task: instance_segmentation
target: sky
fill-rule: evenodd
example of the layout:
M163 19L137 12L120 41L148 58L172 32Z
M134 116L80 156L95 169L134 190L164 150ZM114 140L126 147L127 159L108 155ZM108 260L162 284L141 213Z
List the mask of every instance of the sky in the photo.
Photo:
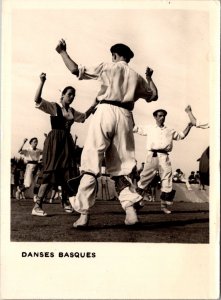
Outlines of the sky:
M211 64L214 60L212 30L210 11L198 5L196 9L191 6L184 8L173 5L154 8L146 0L146 5L142 6L144 2L136 2L142 4L131 6L129 1L125 2L119 1L117 5L112 7L101 5L97 8L92 5L79 7L69 0L73 5L53 6L50 0L49 5L31 6L31 0L28 5L16 5L10 11L9 21L11 37L8 42L8 49L10 66L9 73L10 80L6 87L10 89L9 105L10 113L8 128L10 128L10 148L11 157L19 156L17 152L25 138L38 137L39 141L39 148L43 148L44 134L50 132L50 117L34 107L34 96L40 81L39 77L41 72L46 72L47 78L42 95L45 100L60 102L60 92L65 86L72 85L76 88L76 96L72 106L76 109L83 112L91 105L99 89L99 81L80 81L67 70L55 48L60 38L66 39L68 53L77 63L89 66L111 61L110 47L116 43L125 43L132 49L135 55L129 65L145 78L145 70L148 65L154 70L153 79L158 89L159 97L157 102L147 103L143 99L137 100L133 114L136 124L142 125L154 123L152 112L160 107L168 111L165 124L177 130L183 130L189 121L188 117L184 110L187 105L191 105L196 118L205 122L210 122L211 106L215 100L211 95ZM198 164L197 160L210 143L210 129L205 130L193 128L185 140L174 142L174 147L170 157L172 161L173 170L180 168L188 176L190 172L198 170ZM79 146L83 147L91 117L83 124L73 124L71 132L73 137L77 136L77 142ZM135 134L136 156L138 168L145 159L145 150L146 138Z

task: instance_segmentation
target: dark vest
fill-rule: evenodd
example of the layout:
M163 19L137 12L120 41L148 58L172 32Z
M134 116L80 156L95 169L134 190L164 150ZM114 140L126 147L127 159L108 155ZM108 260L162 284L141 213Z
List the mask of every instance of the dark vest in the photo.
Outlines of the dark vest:
M69 120L65 119L62 113L62 110L60 106L56 103L57 112L57 116L50 116L51 124L52 129L58 129L63 130L70 131L71 126L74 122L74 118L73 120ZM74 117L74 110L72 107L71 110Z

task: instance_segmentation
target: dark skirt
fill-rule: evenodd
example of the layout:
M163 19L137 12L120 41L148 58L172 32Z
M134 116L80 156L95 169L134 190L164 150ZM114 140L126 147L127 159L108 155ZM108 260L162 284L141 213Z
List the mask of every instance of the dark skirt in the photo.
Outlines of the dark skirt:
M51 130L46 139L44 144L43 155L43 170L42 183L47 183L61 185L65 184L67 180L74 177L78 175L77 165L75 155L75 145L72 136L68 131L64 130L56 129Z

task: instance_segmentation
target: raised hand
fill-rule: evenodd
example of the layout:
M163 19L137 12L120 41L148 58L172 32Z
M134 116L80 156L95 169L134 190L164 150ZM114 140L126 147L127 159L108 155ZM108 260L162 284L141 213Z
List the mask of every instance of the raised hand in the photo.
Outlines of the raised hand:
M191 106L189 104L185 109L186 114L187 113L192 111Z
M41 72L40 77L41 82L45 82L46 78L46 73L42 73Z
M25 144L28 140L26 137L23 142Z
M151 77L153 73L153 70L149 67L147 67L146 70L145 74L147 75L145 76Z
M55 49L58 53L61 53L62 51L66 51L66 43L64 39L61 39Z

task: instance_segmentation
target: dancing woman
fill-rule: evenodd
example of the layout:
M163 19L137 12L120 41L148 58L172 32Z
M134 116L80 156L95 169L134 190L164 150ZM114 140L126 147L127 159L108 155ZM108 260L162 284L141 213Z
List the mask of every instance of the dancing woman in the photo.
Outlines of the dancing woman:
M67 188L66 183L68 179L77 175L77 166L75 156L75 145L70 130L74 122L79 122L83 123L94 111L96 104L92 105L85 113L78 112L70 106L75 98L75 90L72 86L68 86L62 91L61 98L61 104L44 100L41 96L43 87L46 80L46 74L41 72L40 79L40 84L37 90L35 98L36 107L46 113L50 114L52 129L47 136L44 144L43 155L43 170L42 183L40 187L34 207L32 211L32 215L40 216L44 216L48 215L42 209L43 200L50 185L56 184L62 186L62 202L65 212L72 212L72 209L68 202Z

